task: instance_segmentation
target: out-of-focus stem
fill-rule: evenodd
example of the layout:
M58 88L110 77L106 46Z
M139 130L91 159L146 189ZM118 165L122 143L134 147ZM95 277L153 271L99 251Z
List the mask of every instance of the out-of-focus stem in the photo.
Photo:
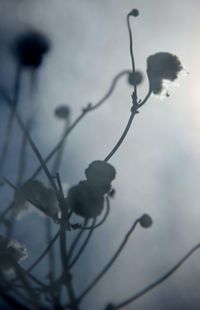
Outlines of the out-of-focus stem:
M40 308L38 301L38 299L36 295L35 294L34 290L30 285L26 278L26 274L22 268L14 261L13 262L14 268L23 285L25 290L26 290L30 297L32 304L34 307L34 308L39 310Z
M14 86L14 94L11 106L10 105L11 108L9 112L9 118L7 124L5 136L5 139L2 151L0 158L0 174L2 173L6 158L9 148L11 141L12 134L13 124L15 113L16 108L18 104L20 89L21 71L21 66L18 66L16 72L16 74Z
M87 245L88 244L91 237L94 231L95 224L96 222L96 217L95 219L94 217L93 222L91 229L90 229L86 238L84 242L80 248L78 252L71 262L70 261L69 265L70 270L75 264L78 260L84 251Z
M184 264L186 260L200 248L200 244L198 244L187 253L179 262L166 273L157 280L146 287L138 293L127 299L123 302L119 303L118 305L114 305L113 310L122 308L135 301L146 294L153 289L169 278L176 270L180 268L182 264Z
M27 157L26 159L27 142L27 137L23 132L21 147L20 155L19 160L19 165L17 181L17 187L19 187L23 181L25 172L26 170L26 165ZM32 126L32 119L28 119L28 120L26 124L26 130L30 133Z
M64 196L61 183L59 176L57 172L57 177L58 187L60 191L60 199L59 201L61 212L60 235L60 252L62 265L63 269L64 285L65 285L68 296L69 296L70 304L72 304L74 310L79 310L78 304L77 303L72 281L72 276L70 272L69 273L68 262L67 244L66 231L66 224L68 221L68 211L64 202Z
M68 252L68 261L70 261L70 259L76 247L84 232L84 228L85 228L87 224L87 220L85 220L83 225L79 232L77 234L76 238L74 239Z
M102 270L88 286L78 298L78 302L81 302L83 299L94 287L102 278L105 274L108 271L124 248L128 240L135 228L139 220L136 220L129 231L128 232L125 237L121 244L113 256L110 260Z

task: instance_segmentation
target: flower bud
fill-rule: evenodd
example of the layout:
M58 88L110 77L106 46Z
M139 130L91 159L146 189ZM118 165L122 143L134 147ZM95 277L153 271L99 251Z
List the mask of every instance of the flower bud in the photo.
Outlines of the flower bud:
M68 118L70 114L70 110L69 106L65 105L62 105L58 106L55 110L55 115L59 118L63 119L67 119Z
M151 217L147 214L144 214L139 220L140 225L144 228L148 228L152 226L153 222Z

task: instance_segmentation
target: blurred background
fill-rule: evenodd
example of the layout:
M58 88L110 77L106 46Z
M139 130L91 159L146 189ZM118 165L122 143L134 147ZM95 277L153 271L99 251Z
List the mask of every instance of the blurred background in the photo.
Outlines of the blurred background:
M54 110L60 103L67 103L71 108L71 120L73 121L87 104L97 102L107 92L115 75L125 69L132 69L129 53L129 40L126 22L126 14L136 7L141 15L131 20L133 34L136 68L144 72L144 81L138 89L139 98L144 98L148 90L148 84L145 74L147 57L157 52L166 51L177 55L189 74L179 80L179 85L168 98L161 99L153 95L136 117L125 141L110 162L116 168L117 176L113 184L117 194L111 203L111 213L104 226L96 230L88 248L75 271L75 284L78 291L82 290L98 272L116 249L135 219L145 213L150 214L153 219L153 226L148 231L138 226L127 246L117 261L103 279L86 298L82 308L90 310L100 309L109 302L119 303L155 280L167 271L190 249L199 242L200 194L200 140L199 136L200 124L199 92L200 50L199 36L200 22L200 3L195 0L160 1L152 0L135 1L125 0L87 0L83 1L53 0L0 0L0 86L12 93L16 66L10 47L15 37L25 30L33 28L47 35L52 43L52 47L37 77L37 91L31 94L28 74L23 77L20 110L25 121L32 109L38 109L32 136L43 156L47 155L58 141L63 129L64 123L55 117ZM104 159L117 141L126 125L130 113L132 89L125 76L120 79L114 92L107 102L100 108L86 115L68 138L60 173L62 181L72 186L85 178L84 171L92 160ZM195 253L170 279L125 309L129 310L164 309L198 310L200 302L200 279L199 254ZM44 219L31 212L16 223L12 236L27 246L29 257L24 266L29 266L45 243L45 234ZM20 132L16 127L12 142L12 146L4 168L4 175L15 183L17 172L17 156L21 139ZM0 103L0 128L2 137L5 130L8 114L8 108L2 99ZM29 157L27 179L38 165L37 161L32 151L28 150ZM1 193L2 212L5 202L12 199L6 187ZM36 270L36 275L42 273L42 267Z

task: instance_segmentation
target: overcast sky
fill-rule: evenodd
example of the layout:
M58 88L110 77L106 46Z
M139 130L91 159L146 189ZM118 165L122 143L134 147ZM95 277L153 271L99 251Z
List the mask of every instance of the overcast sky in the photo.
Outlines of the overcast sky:
M88 310L99 309L109 301L119 302L135 293L164 273L191 248L199 242L200 158L200 140L199 136L200 124L199 92L200 52L199 34L200 24L200 3L196 0L170 0L166 1L148 0L137 1L123 0L73 0L0 0L0 22L1 52L0 81L7 89L12 88L15 67L11 56L8 52L8 46L15 36L23 30L33 27L48 35L52 42L52 48L39 75L39 84L36 98L39 105L39 112L33 135L43 154L47 154L55 144L61 133L63 124L53 116L54 107L64 102L70 105L73 120L88 102L96 103L108 89L113 77L122 70L131 68L128 34L126 26L126 14L133 8L139 8L140 16L132 21L136 67L145 73L147 56L160 51L167 51L177 55L190 75L181 78L171 97L161 100L152 96L136 117L132 127L124 143L111 160L117 171L117 177L113 185L116 190L116 196L112 203L112 209L110 217L105 226L97 231L85 256L83 269L79 268L78 276L87 281L85 271L86 269L90 278L110 257L135 219L145 213L150 214L155 222L149 231L138 227L123 253L105 278L89 295L85 304ZM131 102L131 88L124 77L121 78L113 95L103 107L87 115L69 137L61 172L63 181L73 185L84 178L84 170L92 160L105 158L120 136L129 117ZM199 283L200 279L199 257L197 253L165 283L125 309L145 310L150 309L177 309L184 310L199 309L200 299ZM31 229L35 229L36 221L27 216L25 222L16 229L16 236L36 247L41 245L37 235L33 237ZM29 103L26 97L28 93L28 82L24 81L22 106L25 107L24 118L29 114ZM147 78L138 90L139 96L144 97L147 91ZM1 131L6 121L6 107L1 105ZM15 180L15 168L8 164L7 171L8 177ZM37 164L33 156L30 164L33 168ZM79 279L78 287L83 287L85 283ZM17 149L18 142L17 135L14 144ZM37 225L42 224L40 219Z

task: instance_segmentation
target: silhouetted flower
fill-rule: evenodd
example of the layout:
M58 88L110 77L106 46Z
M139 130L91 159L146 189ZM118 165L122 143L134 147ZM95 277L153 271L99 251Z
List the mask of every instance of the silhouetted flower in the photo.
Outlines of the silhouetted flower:
M19 263L21 262L28 257L28 255L26 247L22 245L17 241L4 236L0 235L0 269L3 271L9 271L11 270L13 266L12 262Z
M163 89L163 80L173 81L177 78L179 73L183 68L180 61L177 56L167 52L160 52L155 54L148 57L147 62L147 72L151 89L154 94L160 94Z
M102 211L104 206L104 197L103 195L99 193L100 192L93 187L89 186L91 185L86 181L80 181L78 185L71 187L68 193L67 201L72 211L78 215L79 215L85 218L91 218L96 217L101 214Z
M152 226L153 222L151 217L147 214L144 214L139 220L140 225L144 228L148 228Z
M55 115L60 118L65 119L67 119L68 118L70 114L70 110L69 106L65 105L62 105L58 106L55 110Z
M41 211L47 215L53 217L51 218L57 219L58 214L60 210L59 208L59 204L55 193L51 188L46 188L43 183L37 180L29 180L26 182L18 189L17 190L15 194L15 207L16 213L29 209L32 203Z
M49 51L50 47L50 43L48 39L42 34L36 31L31 30L33 31L28 31L23 34L17 38L16 39L13 46L13 50L14 54L18 61L20 65L25 66L23 67L37 68L41 65L43 58L44 55Z
M128 74L128 83L133 86L134 85L138 85L142 82L143 78L143 76L141 72L140 71L136 71L134 72L130 71Z
M115 179L116 173L116 171L114 167L108 163L105 162L100 160L95 160L97 161L93 161L85 171L85 173L87 180L91 187L96 187L103 194L109 193L111 189L111 182Z
M134 9L128 14L133 16L136 17L140 14L139 13L138 9Z

